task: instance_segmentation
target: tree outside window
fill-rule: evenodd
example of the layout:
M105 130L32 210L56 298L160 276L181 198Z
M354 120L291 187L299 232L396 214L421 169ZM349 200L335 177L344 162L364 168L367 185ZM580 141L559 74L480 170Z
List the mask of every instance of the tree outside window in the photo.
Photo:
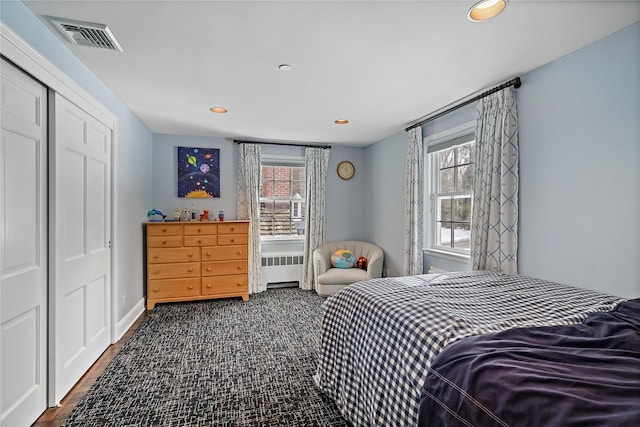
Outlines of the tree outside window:
M474 168L473 162L474 156L474 141L445 149L431 154L432 158L432 163L436 172L434 182L435 213L434 218L434 247L447 250L453 250L457 252L468 252L470 247L471 216L472 200L472 191Z

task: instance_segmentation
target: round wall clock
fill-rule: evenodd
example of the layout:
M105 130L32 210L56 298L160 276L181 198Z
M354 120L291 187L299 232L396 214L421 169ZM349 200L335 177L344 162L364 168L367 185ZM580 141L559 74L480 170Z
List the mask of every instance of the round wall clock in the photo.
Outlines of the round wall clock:
M355 166L349 161L342 161L338 164L337 171L338 175L341 179L346 180L348 180L352 178L355 174Z

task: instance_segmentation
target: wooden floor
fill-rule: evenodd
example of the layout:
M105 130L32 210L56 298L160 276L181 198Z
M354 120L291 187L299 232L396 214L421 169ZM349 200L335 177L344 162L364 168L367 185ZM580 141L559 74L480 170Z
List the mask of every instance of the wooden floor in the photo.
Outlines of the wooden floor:
M108 347L100 357L62 400L60 407L50 408L45 411L32 426L39 427L58 427L62 425L71 412L94 383L127 341L147 314L146 310L118 342Z

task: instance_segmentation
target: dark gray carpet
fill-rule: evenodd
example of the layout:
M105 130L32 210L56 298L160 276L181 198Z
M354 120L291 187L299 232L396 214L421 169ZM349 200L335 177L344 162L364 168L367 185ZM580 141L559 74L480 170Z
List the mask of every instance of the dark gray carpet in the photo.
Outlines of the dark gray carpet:
M290 288L269 290L251 297L249 303L237 298L185 303L159 304L145 319L130 339L70 415L63 426L215 426L348 426L332 402L314 387L312 377L316 366L322 299L313 292Z

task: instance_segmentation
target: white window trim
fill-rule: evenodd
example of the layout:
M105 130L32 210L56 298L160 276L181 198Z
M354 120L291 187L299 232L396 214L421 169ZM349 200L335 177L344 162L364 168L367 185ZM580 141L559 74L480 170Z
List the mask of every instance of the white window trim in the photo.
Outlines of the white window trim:
M448 140L452 139L472 133L475 131L476 121L469 121L462 124L438 133L428 136L423 139L424 146L428 147L439 144ZM425 153L428 150L424 150Z
M305 157L297 155L287 155L265 154L261 154L260 164L270 166L305 166ZM305 237L304 235L274 236L264 236L260 235L260 241L265 243L280 242L287 242L304 241Z
M304 235L291 235L289 236L260 236L260 241L263 242L296 241L304 241Z
M425 210L424 219L425 229L423 245L425 252L435 254L441 257L449 257L453 260L457 261L470 259L470 251L434 245L435 241L436 226L433 218L435 214L435 194L432 192L434 180L437 180L437 173L434 166L435 161L432 161L428 152L428 147L434 146L455 138L474 133L476 124L475 119L432 135L423 138L425 162L425 182L429 183L424 188L424 199L428 202L429 206Z

